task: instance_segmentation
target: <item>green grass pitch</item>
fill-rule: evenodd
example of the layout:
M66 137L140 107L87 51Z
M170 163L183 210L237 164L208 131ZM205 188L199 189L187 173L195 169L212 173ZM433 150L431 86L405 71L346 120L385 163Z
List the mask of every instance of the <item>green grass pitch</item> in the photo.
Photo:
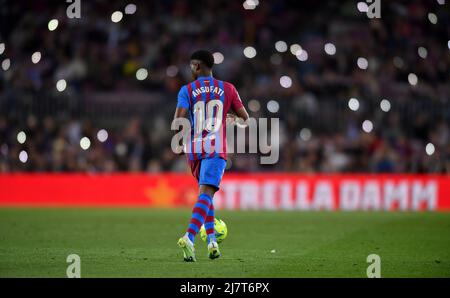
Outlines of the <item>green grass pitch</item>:
M196 241L197 263L185 263L176 244L178 238L182 235L190 217L190 210L114 209L0 209L0 277L66 277L66 259L69 254L77 253L81 259L81 277L359 277L366 278L367 256L374 253L381 257L381 277L450 277L450 213L292 212L246 211L216 211L217 215L227 223L229 234L221 246L222 257L213 261L208 259L206 246L198 236Z

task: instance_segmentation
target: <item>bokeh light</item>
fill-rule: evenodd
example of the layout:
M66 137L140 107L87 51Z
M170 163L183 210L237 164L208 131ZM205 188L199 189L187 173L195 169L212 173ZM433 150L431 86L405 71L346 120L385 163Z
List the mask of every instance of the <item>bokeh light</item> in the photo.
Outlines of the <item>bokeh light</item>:
M437 24L438 19L437 18L436 14L432 13L429 13L428 16L428 20L433 24Z
M290 46L290 50L291 54L296 56L300 54L302 50L302 47L298 44L293 44Z
M435 152L435 148L434 144L430 143L428 143L425 148L426 154L430 156L434 154Z
M19 159L22 163L26 163L28 159L28 154L25 150L21 150L23 151L20 151L19 155Z
M259 0L247 0L243 2L243 8L246 10L252 10L256 8L259 4Z
M368 6L366 2L358 2L357 4L357 8L359 12L366 13L367 13L368 9Z
M143 68L141 68L136 71L136 79L140 81L144 80L148 77L148 73L147 69Z
M112 13L111 17L111 21L115 23L117 23L121 21L123 17L123 13L120 11L116 11Z
M49 21L48 24L48 29L49 31L53 31L56 30L59 24L58 20L57 19L53 19Z
M56 88L59 92L63 92L66 88L67 87L67 83L66 80L62 79L61 79L57 81Z
M255 57L257 53L256 49L254 47L250 46L247 47L243 49L245 50L243 52L245 57L251 59Z
M267 110L272 113L277 113L279 110L279 104L278 102L274 100L270 100L267 104Z
M419 57L423 58L423 59L427 58L428 53L427 49L423 47L419 47L418 49L418 53Z
M324 50L326 54L331 55L335 55L336 51L336 48L334 44L332 43L326 43L324 46Z
M353 111L357 111L359 109L360 105L359 100L355 98L350 98L348 102L348 107Z
M384 112L389 112L389 111L391 108L391 104L389 100L385 99L383 99L380 103L380 109Z
M214 59L214 63L217 64L221 64L224 60L224 56L223 54L219 52L215 52L213 55Z
M308 52L306 50L302 49L299 53L300 54L296 55L297 59L300 61L307 61L308 59Z
M137 9L137 6L135 4L129 3L131 4L126 5L125 10L125 14L131 15L135 13Z
M91 142L89 138L87 137L83 137L82 139L81 137L80 143L80 147L84 150L90 149L89 148L91 144Z
M23 144L25 143L26 139L26 133L24 131L20 131L17 135L17 139L18 143Z
M34 52L31 57L32 63L37 64L41 59L41 54L38 50L37 52Z
M300 131L299 137L300 135L301 140L305 141L309 141L311 138L312 134L310 129L308 128L302 128Z
M7 71L10 67L11 64L10 59L6 58L8 59L4 59L2 62L1 66L4 71Z
M393 62L394 66L400 69L403 68L404 64L404 63L403 59L397 56L393 58Z
M108 132L104 129L102 129L97 132L97 139L101 142L105 142L108 138Z
M280 79L280 85L284 88L290 88L292 85L292 79L288 76L282 76Z
M362 128L364 132L369 133L373 130L373 125L372 121L368 120L364 120L362 124Z
M258 112L260 109L260 102L258 100L254 99L253 99L248 102L248 107L250 111L254 112Z
M177 66L173 65L169 66L168 66L166 70L166 75L169 77L174 77L178 74L178 70L179 71Z
M418 81L418 78L416 74L412 73L411 72L408 76L408 80L409 84L413 86L417 85Z
M282 41L277 41L275 44L275 48L278 52L282 53L287 51L288 50L288 46L286 42Z
M127 148L126 143L125 145L122 141L121 143L117 144L115 148L115 150L116 154L120 156L124 156L127 152Z
M364 70L368 68L368 61L367 59L363 57L359 57L357 60L357 65L359 68Z

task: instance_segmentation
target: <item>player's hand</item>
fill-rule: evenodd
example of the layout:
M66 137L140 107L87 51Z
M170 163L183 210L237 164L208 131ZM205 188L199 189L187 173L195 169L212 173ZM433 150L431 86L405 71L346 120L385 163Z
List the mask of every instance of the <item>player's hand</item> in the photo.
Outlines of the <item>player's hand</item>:
M226 118L226 124L229 125L234 125L236 122L236 117L237 117L236 115L231 113L227 113Z
M240 127L246 127L247 125L245 121L241 118L236 115L231 113L227 113L226 124L229 125L236 125Z

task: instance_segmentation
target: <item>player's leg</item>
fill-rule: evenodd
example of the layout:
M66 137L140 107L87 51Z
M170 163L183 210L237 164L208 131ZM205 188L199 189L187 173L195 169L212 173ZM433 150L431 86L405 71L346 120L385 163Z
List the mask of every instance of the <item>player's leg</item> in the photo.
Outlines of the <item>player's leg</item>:
M193 209L191 219L185 236L179 239L178 244L183 249L184 259L186 261L196 261L195 256L194 243L195 237L204 223L209 212L209 209L212 204L214 193L219 189L219 185L223 175L226 163L226 161L218 157L216 158L211 158L189 162L193 174L199 182L199 197ZM209 243L208 248L210 254L210 258L217 258L220 254L217 243L216 241Z
M205 223L205 228L207 235L208 251L209 257L210 259L214 259L220 257L220 251L217 242L215 234L215 230L214 226L215 222L214 205L212 204L211 204L210 207Z
M205 225L205 229L207 236L207 240L208 244L212 242L217 242L216 240L214 226L215 218L215 214L214 205L212 201L205 221L204 227Z
M191 219L188 226L186 234L181 238L179 239L178 244L182 249L184 254L184 260L189 262L190 261L196 261L195 254L194 243L195 237L199 231L205 220L212 200L211 196L205 193L200 193L192 211Z
M204 227L207 233L208 253L210 259L214 259L220 257L220 251L215 237L214 222L214 212L213 197L215 193L218 189L218 187L211 185L202 184L200 187L200 193L207 195L211 197L211 203L209 207L209 210L205 219ZM212 181L210 179L209 183Z
M222 179L226 164L225 160L219 157L214 157L203 160L200 170L199 180L200 188L200 193L208 194L211 198L211 202L207 216L205 222L205 229L207 233L208 243L208 247L209 257L212 259L218 258L220 254L219 248L215 237L214 222L214 212L213 197L215 193L219 188L220 183Z
M191 219L188 226L186 234L178 240L178 246L182 249L183 253L184 260L188 262L192 262L196 261L194 243L195 236L198 232L206 217L209 210L209 206L212 200L206 195L202 195L201 192L192 211ZM197 160L193 161L188 160L193 176L199 181L199 176L201 164L201 160Z
M196 203L193 208L192 213L191 219L187 231L187 235L190 241L194 243L195 237L198 233L201 227L204 223L206 219L210 206L212 202L212 195L208 192L200 192Z

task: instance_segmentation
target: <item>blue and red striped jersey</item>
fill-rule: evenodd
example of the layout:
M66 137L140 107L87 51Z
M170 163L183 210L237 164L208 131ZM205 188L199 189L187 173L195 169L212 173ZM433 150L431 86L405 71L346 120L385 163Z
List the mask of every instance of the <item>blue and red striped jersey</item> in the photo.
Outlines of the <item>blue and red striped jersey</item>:
M191 126L190 140L187 141L185 151L188 155L189 160L194 160L217 156L226 159L226 116L230 108L235 111L243 106L242 102L236 89L231 83L215 79L211 76L206 77L200 77L196 80L182 87L179 92L177 107L182 107L188 109Z

